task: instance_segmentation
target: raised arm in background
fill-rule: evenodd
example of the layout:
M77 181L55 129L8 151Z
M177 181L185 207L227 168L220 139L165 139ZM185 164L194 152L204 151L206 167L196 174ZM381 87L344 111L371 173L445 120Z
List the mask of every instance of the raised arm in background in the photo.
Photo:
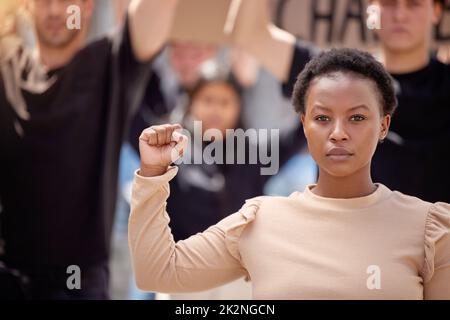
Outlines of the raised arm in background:
M128 8L128 12L130 23L130 29L132 45L135 56L140 61L148 61L158 52L167 40L171 29L173 18L175 14L175 10L179 0L133 0Z

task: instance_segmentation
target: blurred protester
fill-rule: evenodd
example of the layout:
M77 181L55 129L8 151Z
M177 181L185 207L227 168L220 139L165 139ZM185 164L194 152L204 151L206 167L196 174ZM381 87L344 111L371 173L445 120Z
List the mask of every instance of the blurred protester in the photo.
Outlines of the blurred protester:
M5 253L2 259L8 267L17 269L27 280L27 299L108 299L108 264L111 232L117 188L119 152L130 118L137 108L147 81L151 60L165 42L169 32L177 1L132 0L123 26L119 32L86 45L86 36L95 1L91 0L25 0L26 10L33 24L37 42L36 48L30 52L18 41L9 43L1 62L0 105L0 200L2 204L1 233L5 243ZM73 281L70 286L70 275L79 278Z
M182 107L186 104L187 92L194 86L198 79L198 74L199 66L206 61L216 57L218 53L218 48L214 45L172 41L158 58L152 66L152 74L147 84L142 102L137 113L132 121L129 137L129 140L138 151L135 137L139 135L142 130L150 124L154 124L166 122L174 110L179 110L183 113Z

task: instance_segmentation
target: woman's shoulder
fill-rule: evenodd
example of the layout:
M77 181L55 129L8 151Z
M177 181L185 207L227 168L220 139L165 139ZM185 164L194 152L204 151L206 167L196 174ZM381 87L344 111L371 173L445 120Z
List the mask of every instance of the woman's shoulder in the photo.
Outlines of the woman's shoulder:
M423 200L418 197L406 194L399 191L393 190L389 199L392 204L398 206L403 207L410 212L414 212L421 213L426 215L434 203Z
M404 207L410 218L414 220L411 215L417 214L416 217L420 217L422 222L421 227L423 231L424 263L421 272L425 282L428 282L434 275L437 265L443 262L450 263L450 204L443 202L431 202L425 201L417 197L410 196L394 190L392 200L399 205Z
M442 235L442 233L446 233L450 235L450 204L442 202L436 202L431 205L428 211L426 222L426 230L430 236L432 234L437 234Z

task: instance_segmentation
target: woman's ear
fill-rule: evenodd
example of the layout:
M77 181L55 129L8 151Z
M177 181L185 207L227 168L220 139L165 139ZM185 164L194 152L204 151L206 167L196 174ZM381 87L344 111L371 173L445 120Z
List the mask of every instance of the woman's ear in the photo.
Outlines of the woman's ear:
M382 141L385 139L388 134L389 129L391 121L391 115L387 115L383 116L381 124L380 139Z

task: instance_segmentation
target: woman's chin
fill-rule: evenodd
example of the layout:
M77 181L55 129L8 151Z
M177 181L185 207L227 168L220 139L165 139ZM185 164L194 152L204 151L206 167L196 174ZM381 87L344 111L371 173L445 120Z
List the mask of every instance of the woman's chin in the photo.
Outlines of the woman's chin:
M335 177L340 178L344 178L352 175L356 173L355 166L353 165L340 162L340 163L323 168L329 175Z

